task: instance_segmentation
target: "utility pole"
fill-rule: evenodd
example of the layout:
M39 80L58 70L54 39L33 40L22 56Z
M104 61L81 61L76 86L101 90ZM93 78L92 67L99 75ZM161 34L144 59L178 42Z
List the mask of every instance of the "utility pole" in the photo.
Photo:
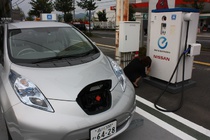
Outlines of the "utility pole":
M119 25L120 21L128 21L129 13L129 0L116 0L116 26L115 41L116 48L115 53L115 58L116 62L122 66L123 68L121 61L121 59L123 56L124 55L119 52Z

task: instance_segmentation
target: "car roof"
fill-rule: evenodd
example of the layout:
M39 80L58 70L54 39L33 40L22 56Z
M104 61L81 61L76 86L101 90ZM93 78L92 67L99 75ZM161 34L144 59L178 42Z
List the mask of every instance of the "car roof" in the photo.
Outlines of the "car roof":
M22 28L20 29L29 28L35 28L50 27L71 27L71 25L65 23L57 22L51 22L47 21L49 22L39 21L23 21L19 22L13 22L8 24L8 29L18 29Z

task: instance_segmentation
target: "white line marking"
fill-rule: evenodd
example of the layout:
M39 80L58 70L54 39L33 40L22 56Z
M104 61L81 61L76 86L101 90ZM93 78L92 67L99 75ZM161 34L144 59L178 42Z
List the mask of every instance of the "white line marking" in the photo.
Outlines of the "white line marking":
M110 51L114 51L112 50L114 49L101 46L97 46L101 49L108 50ZM103 51L102 50L102 52L103 52Z
M97 46L107 47L108 48L115 49L115 47L110 45L100 44L101 43L96 43Z
M167 112L162 112L158 110L154 107L154 104L136 95L136 100L156 110L166 115L171 118L175 119L176 121L180 122L193 129L209 137L210 137L210 130L207 129L188 120L173 113L169 112L165 113Z
M114 38L112 37L101 37L104 38L111 39L115 39L115 36Z
M136 107L136 112L141 115L148 119L156 124L160 126L171 133L180 138L184 140L196 140L196 139L189 135L170 125L156 117L143 110L138 107Z

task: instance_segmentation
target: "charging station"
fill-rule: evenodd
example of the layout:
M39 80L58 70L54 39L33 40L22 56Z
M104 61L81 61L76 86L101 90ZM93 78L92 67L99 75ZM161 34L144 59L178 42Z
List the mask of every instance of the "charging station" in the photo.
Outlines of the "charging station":
M152 10L151 17L150 40L150 45L147 51L148 55L151 57L152 61L150 76L150 78L146 80L159 87L165 87L165 83L168 82L173 72L174 72L173 78L170 80L170 84L169 91L172 92L176 92L180 91L179 83L183 82L183 72L184 74L184 78L185 86L191 86L195 84L195 82L191 80L194 56L199 55L200 53L201 45L196 43L197 32L199 17L199 11L195 9L183 8L171 8L173 9ZM180 62L179 59L184 52L185 60L184 63L182 57ZM176 65L178 66L175 72Z

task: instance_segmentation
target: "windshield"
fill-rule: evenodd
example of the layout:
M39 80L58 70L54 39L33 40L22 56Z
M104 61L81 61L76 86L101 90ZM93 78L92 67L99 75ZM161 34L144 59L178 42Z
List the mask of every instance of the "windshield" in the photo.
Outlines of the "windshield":
M46 27L45 28L41 28L19 29L14 29L9 31L9 37L8 35L9 41L8 40L9 50L9 54L13 61L23 63L29 62L34 63L57 58L62 59L60 58L77 57L84 57L82 56L93 54L97 52L97 50L89 40L83 36L80 32L75 29L71 27Z

